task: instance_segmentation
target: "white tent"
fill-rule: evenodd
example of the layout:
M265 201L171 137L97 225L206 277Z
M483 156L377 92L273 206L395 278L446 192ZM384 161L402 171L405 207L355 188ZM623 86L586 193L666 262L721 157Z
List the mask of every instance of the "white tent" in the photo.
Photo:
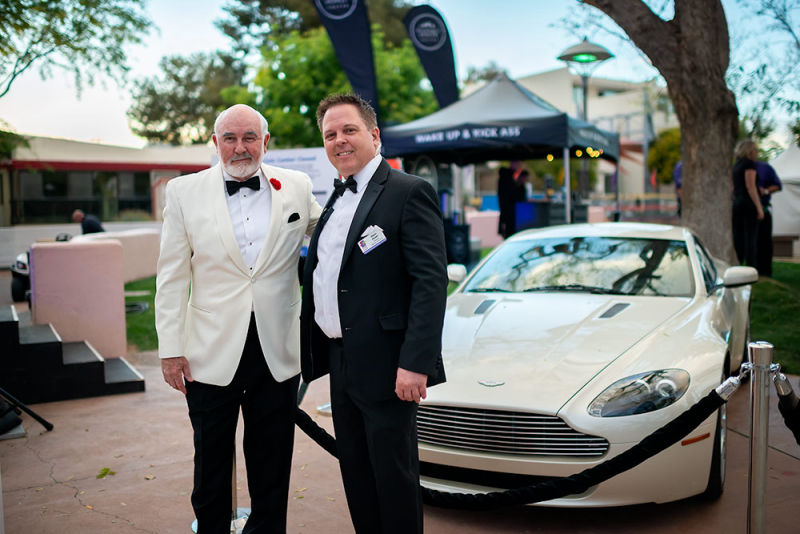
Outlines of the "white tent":
M778 236L785 235L800 236L800 147L792 143L784 152L770 162L777 174L783 185L783 190L772 195L773 235ZM794 241L794 256L800 255L800 241Z

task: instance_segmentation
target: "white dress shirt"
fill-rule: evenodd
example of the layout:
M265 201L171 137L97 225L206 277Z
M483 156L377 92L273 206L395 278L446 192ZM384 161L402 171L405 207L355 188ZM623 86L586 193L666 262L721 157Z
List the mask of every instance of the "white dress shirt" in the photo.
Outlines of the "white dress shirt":
M258 192L246 187L240 188L238 192L229 196L226 189L225 194L234 232L243 260L248 267L252 275L259 253L269 231L271 212L271 188L260 168L257 173L261 187ZM226 181L234 179L223 170L223 176Z
M341 338L342 334L338 304L338 281L346 240L354 215L369 182L382 160L382 156L378 154L359 172L353 176L357 184L357 192L353 193L350 189L345 189L343 195L334 202L332 211L319 236L317 246L318 263L314 270L313 281L315 320L325 335L331 338Z

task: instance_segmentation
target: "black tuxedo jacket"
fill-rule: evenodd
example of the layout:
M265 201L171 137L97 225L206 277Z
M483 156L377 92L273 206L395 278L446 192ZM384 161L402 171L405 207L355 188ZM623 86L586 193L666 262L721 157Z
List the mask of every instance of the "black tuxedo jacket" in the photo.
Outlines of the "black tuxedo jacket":
M355 213L347 236L338 283L338 298L348 379L359 385L360 392L373 398L394 396L397 367L428 375L428 386L446 381L441 356L441 338L447 289L446 254L442 219L436 194L431 185L419 178L393 170L384 159L369 182ZM331 213L335 198L331 195L311 239L303 274L303 292L301 312L301 361L303 379L309 382L329 372L329 340L314 321L313 273L317 263L317 245L320 234ZM388 239L365 255L356 244L369 225L378 225Z

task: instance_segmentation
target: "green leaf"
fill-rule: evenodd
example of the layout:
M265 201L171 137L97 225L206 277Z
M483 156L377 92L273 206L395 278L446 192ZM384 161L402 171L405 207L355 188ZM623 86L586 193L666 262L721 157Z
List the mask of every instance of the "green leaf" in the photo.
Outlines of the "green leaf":
M112 476L116 473L109 468L104 466L96 476L97 479L101 479L106 477L107 476Z

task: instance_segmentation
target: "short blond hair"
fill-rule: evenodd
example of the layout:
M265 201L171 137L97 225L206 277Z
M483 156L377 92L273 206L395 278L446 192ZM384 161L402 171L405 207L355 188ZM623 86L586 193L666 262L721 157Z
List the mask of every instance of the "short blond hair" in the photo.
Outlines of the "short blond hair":
M756 150L757 152L757 144L751 138L746 138L741 140L736 144L735 151L735 159L751 159L751 151Z

